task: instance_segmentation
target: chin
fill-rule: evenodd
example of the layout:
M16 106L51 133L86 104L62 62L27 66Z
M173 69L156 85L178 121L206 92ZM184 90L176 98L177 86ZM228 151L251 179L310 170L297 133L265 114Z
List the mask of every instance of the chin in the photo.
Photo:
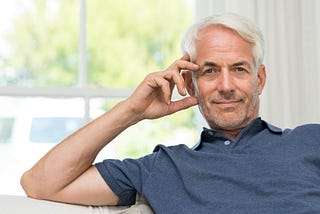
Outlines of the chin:
M211 128L215 129L233 130L240 129L246 126L249 120L249 118L247 117L239 117L239 113L234 113L222 116L221 117L221 113L220 116L209 117L209 121L208 119L207 121Z

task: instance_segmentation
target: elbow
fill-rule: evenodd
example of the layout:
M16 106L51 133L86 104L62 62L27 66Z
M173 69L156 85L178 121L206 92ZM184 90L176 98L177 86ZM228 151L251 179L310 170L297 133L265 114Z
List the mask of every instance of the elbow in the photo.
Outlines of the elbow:
M26 171L22 176L20 180L20 183L24 191L28 197L36 199L45 199L45 196L43 191L41 191L41 185L37 184L36 179L34 179L31 175L30 171Z

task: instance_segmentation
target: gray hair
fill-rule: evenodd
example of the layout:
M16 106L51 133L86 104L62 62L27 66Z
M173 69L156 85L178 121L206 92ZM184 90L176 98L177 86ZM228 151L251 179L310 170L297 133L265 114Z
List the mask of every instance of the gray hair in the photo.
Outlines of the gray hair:
M209 26L216 25L222 26L230 29L236 32L246 41L252 44L253 49L252 51L254 59L255 67L258 68L258 66L262 64L264 56L264 41L263 36L260 30L253 22L246 18L242 16L236 14L230 13L223 13L225 14L216 15L208 17L197 23L191 26L186 32L181 42L181 46L183 53L188 53L192 61L196 55L195 46L195 42L199 37L199 32Z

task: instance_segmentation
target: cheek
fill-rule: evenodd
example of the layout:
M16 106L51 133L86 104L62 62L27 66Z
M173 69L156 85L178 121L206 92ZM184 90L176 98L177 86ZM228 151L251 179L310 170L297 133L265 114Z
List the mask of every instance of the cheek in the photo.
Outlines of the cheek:
M201 79L195 79L194 83L195 87L195 92L199 95L206 95L211 91L213 90L212 85L213 87L213 84L206 81L204 81Z
M208 113L207 111L212 108L210 101L212 97L214 92L207 87L203 87L203 84L201 87L197 87L197 90L196 95L198 99L199 103L199 104L204 114Z
M254 96L259 92L258 83L256 80L252 79L244 81L241 81L235 82L236 91L241 94L250 98L250 97Z

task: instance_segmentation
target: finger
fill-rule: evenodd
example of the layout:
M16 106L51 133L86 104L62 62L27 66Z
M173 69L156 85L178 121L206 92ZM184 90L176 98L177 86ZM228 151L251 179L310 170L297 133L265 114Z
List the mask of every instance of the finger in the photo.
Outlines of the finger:
M180 58L181 60L190 61L190 55L187 53L186 53Z
M192 62L184 60L177 60L170 68L178 71L179 73L182 70L190 70L195 71L199 69L199 65L196 64Z
M194 70L194 71L200 68L199 67L199 66L194 62L189 61L191 60L191 59L190 55L187 53L186 53L179 59L181 60L190 62L195 65L197 65L195 68L196 69L191 69L189 70Z
M181 74L184 71L196 71L200 68L199 67L198 65L188 61L185 60L189 58L189 56L190 55L186 54L181 59L176 61L172 66L170 69L168 69L171 76L170 77L174 82L177 86L178 91L180 95L185 96L186 94L186 85L184 79Z
M155 77L153 80L153 85L152 83L151 87L156 88L160 88L161 92L162 92L164 101L168 104L170 104L172 95L172 90L170 84L171 83L162 77Z
M173 90L174 86L175 84L180 95L185 96L187 94L186 91L186 85L184 80L181 74L176 72L172 72L174 73L169 73L170 77L168 78L172 81L170 81L171 91Z
M169 109L169 114L171 114L181 110L183 110L196 105L198 104L198 99L196 97L192 96L191 97L187 97L177 101L171 102Z
M181 74L180 71L183 69L197 69L198 67L198 66L190 62L184 61L180 61L178 60L173 64L171 68L169 68L163 73L166 80L170 82L170 86L171 92L176 84L177 88L177 89L179 93L181 96L185 96L187 94L186 89L186 85L184 79Z

